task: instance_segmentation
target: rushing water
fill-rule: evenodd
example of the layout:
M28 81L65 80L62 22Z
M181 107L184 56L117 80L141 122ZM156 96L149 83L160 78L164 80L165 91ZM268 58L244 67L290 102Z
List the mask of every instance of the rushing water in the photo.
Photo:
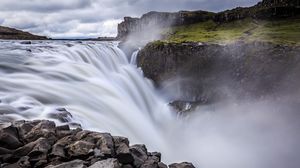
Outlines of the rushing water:
M145 143L149 149L162 152L164 161L168 163L172 162L189 161L204 168L237 168L241 167L245 168L286 167L294 168L298 165L295 157L284 158L291 155L289 150L291 146L297 146L299 137L291 137L290 134L296 135L295 126L286 127L286 122L292 123L289 118L276 115L279 109L271 102L266 101L249 103L241 106L233 103L229 106L221 106L222 113L218 115L211 115L211 111L216 111L216 107L201 107L202 113L191 114L189 118L178 117L169 109L168 104L155 89L150 81L144 78L142 73L135 65L137 53L136 51L130 59L118 48L116 43L100 42L73 42L53 41L33 42L33 44L22 44L16 41L2 41L0 47L0 121L7 121L21 119L53 119L53 114L59 113L61 108L66 108L73 116L67 118L69 122L79 123L86 129L109 132L115 135L120 135L128 137L132 143ZM259 113L262 111L275 111L275 113ZM253 110L257 113L248 112Z

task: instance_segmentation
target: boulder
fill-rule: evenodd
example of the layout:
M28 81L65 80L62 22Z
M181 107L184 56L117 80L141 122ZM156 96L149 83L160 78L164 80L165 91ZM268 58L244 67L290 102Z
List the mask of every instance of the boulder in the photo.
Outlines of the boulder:
M128 164L133 163L134 159L130 151L129 146L129 140L127 138L121 137L115 137L117 136L113 137L114 143L115 144L116 156L119 162L123 164Z
M147 149L145 145L132 145L134 146L130 146L130 151L134 158L134 166L139 167L145 163L148 158L147 151Z
M90 166L89 168L120 168L120 165L117 159L105 159L107 160L99 161Z
M90 155L93 151L94 147L95 149L95 144L85 141L81 140L79 141L77 141L71 144L67 147L68 151L68 154L72 157L86 156Z
M18 130L11 124L4 126L0 129L0 148L1 146L3 151L5 149L3 148L10 149L15 149L22 146L23 145L20 141L19 139Z
M55 165L50 165L45 168L86 168L85 164L84 166L84 161L80 160L72 160L74 161L67 162L57 165L53 166Z
M169 168L195 168L193 164L192 163L184 162L182 163L176 163L169 165Z
M42 137L47 138L50 143L51 141L51 144L55 144L54 143L57 139L55 133L56 126L54 122L45 120L44 120L42 121L41 121L30 130L24 137L24 141L27 142L31 142L37 140L37 139Z

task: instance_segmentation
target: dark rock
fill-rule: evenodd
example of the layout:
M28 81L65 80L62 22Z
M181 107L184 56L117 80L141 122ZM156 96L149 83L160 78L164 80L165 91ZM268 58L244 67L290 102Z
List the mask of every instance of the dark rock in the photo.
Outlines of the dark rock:
M193 164L192 163L184 162L182 163L176 163L169 165L169 168L195 168Z
M32 42L30 41L24 41L20 42L20 44L32 44Z
M18 133L17 129L10 124L5 126L3 124L2 127L0 131L0 147L10 149L15 149L23 145L19 140Z
M167 168L169 167L165 164L161 162L159 162L158 165L159 168Z
M53 144L57 139L55 133L56 126L54 122L50 121L42 120L44 121L41 121L31 129L31 131L27 133L24 137L24 140L27 142L31 142L37 140L37 139L42 137L47 138L50 143Z
M25 157L19 158L21 159L17 162L16 163L4 166L3 168L31 168L31 165L29 161L29 157L27 156L23 156Z
M147 150L146 146L144 145L132 145L134 146L130 146L130 151L134 158L134 166L139 167L144 164L147 159L148 159Z
M158 162L154 161L156 160L151 159L147 159L141 166L141 168L158 168Z
M14 142L23 141L17 149L6 149L6 147L0 147L0 167L11 168L39 168L44 167L53 168L69 168L67 167L84 168L88 166L92 168L132 168L136 167L151 168L165 168L163 163L161 163L161 154L157 152L147 152L145 145L134 145L129 147L129 141L127 138L114 136L114 137L107 133L100 133L78 129L70 130L69 126L56 126L54 122L43 120L37 120L32 122L24 121L17 121L12 123L0 125L0 129L1 133L8 133L14 136L13 137ZM3 144L7 144L12 138L2 138ZM66 134L61 132L67 132Z
M105 156L109 157L113 156L115 152L114 151L114 145L112 136L108 133L99 133L87 131L81 131L76 134L76 138L82 140L92 143L94 143L96 147L100 149L101 153Z
M107 160L100 161L95 163L88 168L120 168L120 165L117 159L105 159Z
M48 113L48 117L53 118L51 119L56 119L63 123L69 122L72 117L71 113L69 112L64 108L60 108L55 111L49 114Z
M95 146L95 144L85 141L77 141L71 144L67 147L68 149L68 153L71 157L86 156L90 155L93 150Z
M115 144L116 156L119 162L123 164L128 164L133 163L134 159L132 155L131 154L129 147L129 140L127 138L121 137L113 137L114 143Z
M84 166L84 161L80 160L72 160L74 161L67 162L57 165L53 166L55 165L50 165L45 168L86 168L85 164Z
M19 148L14 151L12 159L13 158L20 158L23 156L29 156L31 161L36 162L40 160L40 159L42 160L47 158L47 154L48 152L51 148L51 146L48 140L48 139L43 138L39 138L39 139L33 142L31 142L22 147Z
M28 155L30 157L30 161L33 162L37 162L45 160L47 160L48 151L51 149L51 145L48 140L49 139L41 138L39 139L38 139L35 145Z
M66 136L59 140L54 144L52 148L52 152L49 154L53 157L57 157L66 158L67 156L65 149L65 147L69 146L71 143L75 142L76 138L72 136Z

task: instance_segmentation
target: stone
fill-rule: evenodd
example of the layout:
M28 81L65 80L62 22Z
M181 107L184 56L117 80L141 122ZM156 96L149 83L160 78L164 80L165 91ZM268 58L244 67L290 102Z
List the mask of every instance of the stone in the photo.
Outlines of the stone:
M89 168L120 168L120 165L117 159L107 159L105 160L99 161L90 166Z
M84 161L80 160L72 160L74 161L67 162L57 165L53 166L55 165L50 165L45 168L86 168L85 164L84 166Z
M159 168L167 168L169 167L165 164L161 162L159 162L158 165Z
M51 146L48 140L49 139L41 138L39 139L38 139L35 145L28 155L30 157L30 161L35 162L37 162L43 160L47 160L48 151L51 149Z
M71 157L86 156L90 155L94 148L95 148L95 144L85 141L81 140L79 141L77 141L72 144L71 144L67 147L68 151L68 153Z
M13 154L13 158L21 158L22 156L26 156L28 155L32 161L36 161L40 159L44 159L47 157L47 153L51 147L51 146L47 139L43 138L39 138L39 139L33 142L31 142L15 150Z
M169 165L169 168L195 168L193 164L191 163L185 162L181 162L183 163L176 163Z
M55 133L56 126L54 122L45 120L43 120L41 121L31 129L31 131L27 133L24 137L24 140L27 142L31 142L37 140L37 139L42 137L47 138L49 142L54 143L57 139Z
M67 158L67 153L66 155L65 147L69 146L72 143L76 140L76 138L70 135L71 136L68 136L64 137L59 140L53 145L52 150L50 154L51 157L56 157Z
M134 146L130 146L130 151L134 158L134 166L139 167L144 164L144 162L148 159L147 150L146 146L144 145L132 145Z
M114 145L112 136L108 133L99 133L88 131L81 131L76 134L76 138L82 140L95 144L95 147L99 149L104 156L109 157L113 156L115 154L114 151Z
M113 137L116 150L116 156L119 162L123 164L128 164L133 163L134 159L130 151L129 146L129 140L127 138L121 137L115 137L117 136Z
M142 164L141 167L142 168L158 168L158 162L157 162L154 160L149 158L149 159L145 161L146 162Z
M10 149L15 149L23 145L19 140L18 137L18 132L17 128L16 128L10 124L5 126L0 129L0 147Z
M29 161L29 157L27 156L25 156L21 158L20 157L19 161L13 164L7 165L2 167L5 168L31 168L31 165Z

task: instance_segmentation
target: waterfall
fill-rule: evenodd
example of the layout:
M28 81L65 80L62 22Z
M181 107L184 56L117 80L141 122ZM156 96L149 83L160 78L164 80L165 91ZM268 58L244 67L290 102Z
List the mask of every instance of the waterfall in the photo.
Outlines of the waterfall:
M9 62L9 60L2 61L0 67L1 76L0 83L1 106L0 110L9 108L10 113L5 115L6 118L23 119L48 119L55 110L59 108L66 108L73 116L72 121L79 123L85 128L101 131L108 131L114 134L132 137L132 142L147 143L143 140L151 139L145 136L160 136L159 128L163 128L166 119L171 119L172 115L169 110L166 102L157 95L151 83L144 78L141 72L136 69L127 59L123 52L117 48L117 43L87 43L83 44L79 43L39 43L25 46L14 43L9 43L10 47L15 47L14 51L8 51L7 54L10 52L19 53L10 58L18 61ZM156 138L151 140L158 144L162 142ZM2 54L2 59L8 56ZM20 59L14 57L23 57Z
M67 123L80 123L84 129L108 132L117 135L128 137L132 143L139 143L146 144L149 150L162 152L163 160L168 163L174 162L189 161L200 167L207 168L237 168L241 167L245 168L286 167L282 164L296 162L291 158L284 160L292 146L297 146L299 138L290 136L290 134L297 135L297 130L292 127L286 127L283 123L290 122L287 117L282 117L277 103L267 101L242 104L220 104L216 106L203 106L199 108L198 112L192 113L186 117L178 117L169 108L168 103L153 86L150 80L144 78L142 73L135 65L137 53L136 51L129 61L126 56L117 46L116 42L90 42L36 41L31 44L22 44L17 41L2 41L0 47L0 122L21 119L29 120L38 119L52 119L61 124L62 120L56 120L55 114L66 110L72 114L64 113Z

